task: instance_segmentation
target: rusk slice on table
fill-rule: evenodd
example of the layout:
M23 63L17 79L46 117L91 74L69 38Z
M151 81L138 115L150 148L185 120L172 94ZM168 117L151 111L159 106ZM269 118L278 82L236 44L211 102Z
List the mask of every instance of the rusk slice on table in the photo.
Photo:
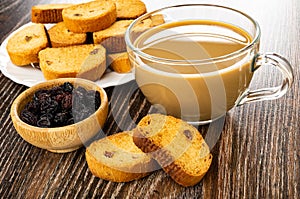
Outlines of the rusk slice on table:
M131 70L131 66L128 54L127 52L123 52L119 53L109 54L107 56L107 63L110 67L112 69L116 72L121 73L126 73L130 71Z
M52 48L53 47L63 47L67 46L84 44L86 42L87 38L87 34L85 33L75 33L68 30L64 22L59 22L48 30L48 33Z
M29 65L27 64L33 63L37 63L39 62L38 55L39 51L49 46L45 28L43 24L32 24L15 33L8 41L6 48L11 60L13 64L20 66Z
M133 143L131 131L126 131L109 136L99 140L95 141L87 147L85 155L88 166L91 172L96 176L103 179L115 182L126 182L138 179L143 177L147 175L152 171L159 168L157 164L151 157L144 153Z
M88 79L94 81L98 79L102 76L106 69L106 49L102 45L87 44L81 45L65 47L55 48L47 48L39 52L40 67L46 80L61 78L66 77L76 77Z
M62 13L63 19L67 28L71 31L77 33L95 32L103 29L107 28L115 22L117 16L115 3L111 1L92 1L87 3L77 4L64 9Z
M198 183L206 173L211 165L212 157L208 146L203 138L196 128L181 120L170 116L166 116L159 114L151 114L142 119L134 130L133 141L142 151L148 154L158 162L165 172L169 174L174 181L183 186L192 186Z
M72 5L74 4L44 4L42 5L36 5L32 7L31 12L31 21L35 23L57 23L63 21L62 15L62 11L63 9Z
M107 50L107 51L111 53L122 52L126 51L126 45L124 37L126 30L133 20L119 20L121 21L116 21L116 22L106 29L96 32L93 33L93 39L94 43L97 43L103 45Z

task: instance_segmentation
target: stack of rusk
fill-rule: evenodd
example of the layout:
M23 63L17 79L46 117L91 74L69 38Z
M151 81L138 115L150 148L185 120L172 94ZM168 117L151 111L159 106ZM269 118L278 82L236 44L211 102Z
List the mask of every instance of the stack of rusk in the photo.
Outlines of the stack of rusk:
M32 7L32 23L12 35L8 41L7 48L8 53L13 64L20 66L27 66L33 63L38 63L46 80L67 77L78 77L88 79L94 81L100 79L108 67L119 73L128 73L131 69L126 47L124 36L127 28L133 20L147 12L145 4L139 0L98 0L85 3L77 4L53 4L37 5ZM141 31L153 26L164 23L163 17L159 16L153 18L145 19L147 23L140 23ZM45 24L54 24L48 31L45 27Z

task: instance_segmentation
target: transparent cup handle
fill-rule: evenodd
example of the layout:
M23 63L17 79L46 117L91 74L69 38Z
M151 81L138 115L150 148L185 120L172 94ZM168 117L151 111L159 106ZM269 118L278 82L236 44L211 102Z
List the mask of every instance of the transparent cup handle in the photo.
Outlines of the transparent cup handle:
M257 101L278 99L283 96L288 90L291 86L293 82L294 78L293 70L288 60L281 56L275 53L266 53L262 54L257 54L254 59L252 65L252 69L253 73L258 67L265 65L272 65L276 67L282 74L282 81L281 85L273 87L267 88L263 88L255 90L246 90L238 99L236 103L237 106L243 105L243 104Z

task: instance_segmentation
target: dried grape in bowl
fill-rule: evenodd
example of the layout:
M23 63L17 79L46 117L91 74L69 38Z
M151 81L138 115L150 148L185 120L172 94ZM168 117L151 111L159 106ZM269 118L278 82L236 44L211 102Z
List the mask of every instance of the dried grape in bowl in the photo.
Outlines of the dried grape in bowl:
M21 120L28 124L39 127L46 128L56 127L60 127L76 123L88 117L96 111L100 106L101 102L100 93L94 90L87 90L83 87L79 86L75 88L70 82L66 82L60 86L56 86L50 89L40 89L34 93L32 100L27 103L25 107L21 112L20 116Z

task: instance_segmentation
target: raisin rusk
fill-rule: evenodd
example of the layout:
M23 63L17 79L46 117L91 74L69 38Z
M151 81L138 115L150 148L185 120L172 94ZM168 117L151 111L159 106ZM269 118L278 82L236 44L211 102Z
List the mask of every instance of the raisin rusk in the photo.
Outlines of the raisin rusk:
M111 1L93 1L85 3L78 4L65 8L62 12L63 20L67 28L71 31L77 33L95 32L107 28L115 22L117 16L115 3Z

